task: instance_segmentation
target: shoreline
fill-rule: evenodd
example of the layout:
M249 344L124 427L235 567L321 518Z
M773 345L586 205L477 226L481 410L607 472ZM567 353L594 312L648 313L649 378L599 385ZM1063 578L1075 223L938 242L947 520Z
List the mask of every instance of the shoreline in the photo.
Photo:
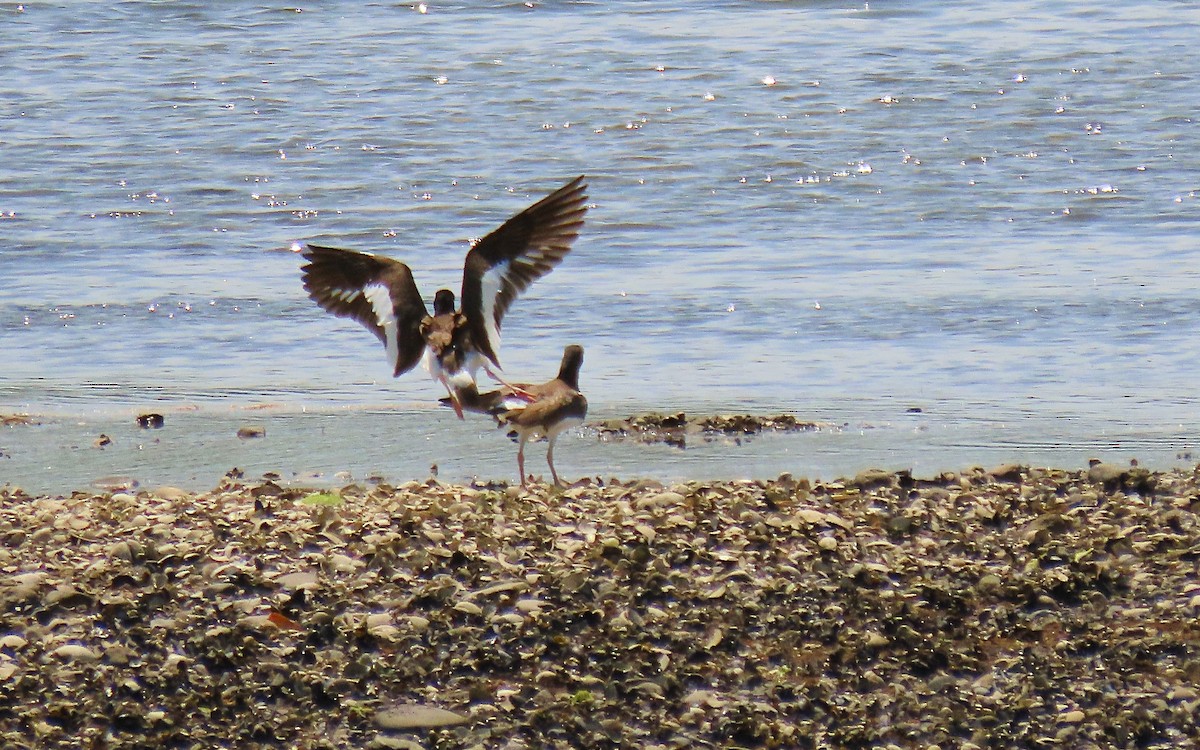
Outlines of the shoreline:
M454 483L516 479L515 445L485 417L459 422L448 409L415 411L375 409L357 411L166 412L163 422L152 421L153 413L131 412L118 418L24 418L9 414L10 423L0 428L0 484L19 486L32 493L68 494L79 489L137 489L172 486L200 493L213 487L235 466L249 476L277 475L291 481L335 486L354 480L376 479L393 483L436 476ZM559 467L567 478L651 477L667 483L775 477L785 472L816 479L853 475L866 468L907 469L917 476L933 476L949 468L1014 464L1084 468L1092 458L1122 464L1135 460L1160 471L1193 465L1192 437L1184 435L1169 439L1130 428L1073 440L1026 431L1026 425L979 422L966 425L919 412L891 416L895 420L849 422L775 411L766 416L737 413L638 414L625 418L601 412L584 427L563 435L557 450ZM538 476L546 472L543 444L529 446L527 467Z
M1080 472L1009 465L916 478L906 472L867 471L841 480L774 479L715 482L582 481L563 490L422 482L345 486L334 492L231 476L211 491L76 492L64 497L30 496L0 488L0 684L10 698L0 710L0 735L6 747L179 746L423 747L726 746L1027 746L1042 741L1081 747L1179 746L1200 739L1200 581L1200 468L1159 471L1099 464Z

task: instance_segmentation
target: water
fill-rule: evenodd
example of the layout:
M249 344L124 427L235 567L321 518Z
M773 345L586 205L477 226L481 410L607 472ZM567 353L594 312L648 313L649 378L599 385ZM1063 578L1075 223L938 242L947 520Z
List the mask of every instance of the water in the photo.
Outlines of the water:
M1077 467L1091 456L1163 466L1191 463L1200 416L1194 372L1200 281L1200 137L1193 56L1200 9L1174 2L913 4L824 2L441 4L316 3L298 8L243 3L62 3L0 4L0 413L32 412L43 424L0 431L0 480L61 493L107 473L208 488L227 469L421 478L438 462L442 478L509 478L514 448L480 421L456 424L423 372L392 380L377 341L355 324L325 315L303 296L292 242L305 239L394 255L411 264L423 292L458 284L466 243L577 174L588 174L593 208L574 252L509 311L501 357L508 374L527 381L550 377L566 342L587 347L582 381L596 420L646 411L790 413L843 426L819 433L675 450L599 443L587 432L564 438L557 452L562 473L660 477L830 475L876 466L934 471L1012 459ZM168 415L163 431L139 432L131 417L148 409ZM239 442L232 434L243 422L266 425L267 439ZM90 444L101 431L115 442L101 451Z

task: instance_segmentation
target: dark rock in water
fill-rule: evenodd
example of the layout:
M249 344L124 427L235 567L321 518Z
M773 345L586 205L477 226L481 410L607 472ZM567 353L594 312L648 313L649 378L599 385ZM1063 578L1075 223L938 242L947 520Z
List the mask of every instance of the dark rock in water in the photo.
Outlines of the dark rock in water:
M137 416L137 422L142 429L158 429L163 427L164 423L164 418L162 414L156 413L145 413Z
M249 439L261 438L265 437L266 433L265 427L253 425L240 427L237 432L237 437L244 440Z

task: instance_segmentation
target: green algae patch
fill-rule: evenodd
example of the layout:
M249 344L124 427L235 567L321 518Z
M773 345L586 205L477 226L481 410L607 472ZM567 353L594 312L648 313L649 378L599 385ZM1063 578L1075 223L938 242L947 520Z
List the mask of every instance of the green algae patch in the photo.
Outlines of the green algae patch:
M300 503L304 505L334 507L342 505L345 502L342 496L336 493L320 492L314 492L300 499Z

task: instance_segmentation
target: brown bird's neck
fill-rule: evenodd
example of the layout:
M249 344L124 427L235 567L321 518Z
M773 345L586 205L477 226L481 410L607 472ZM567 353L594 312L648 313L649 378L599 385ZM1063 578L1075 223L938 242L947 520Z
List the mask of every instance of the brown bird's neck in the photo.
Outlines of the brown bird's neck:
M582 357L570 352L563 359L558 376L558 379L574 390L579 391L578 379L582 361Z

